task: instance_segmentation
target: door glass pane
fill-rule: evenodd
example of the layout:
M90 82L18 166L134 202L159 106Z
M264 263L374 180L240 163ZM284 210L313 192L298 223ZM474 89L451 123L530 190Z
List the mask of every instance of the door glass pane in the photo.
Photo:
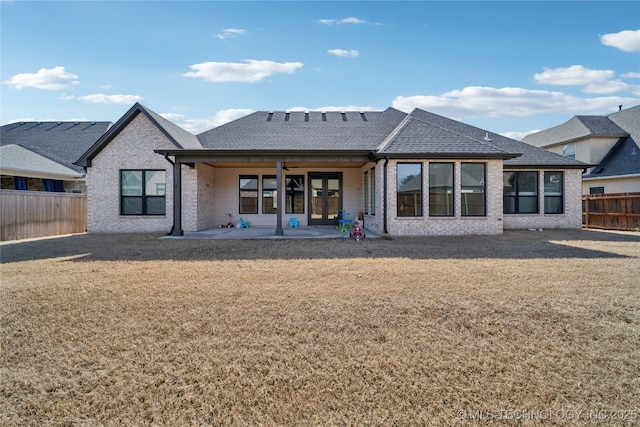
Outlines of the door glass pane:
M323 187L321 178L315 178L310 180L311 213L311 219L323 219Z
M327 213L328 220L337 219L339 215L340 187L340 180L331 178L327 180L327 194L328 198Z

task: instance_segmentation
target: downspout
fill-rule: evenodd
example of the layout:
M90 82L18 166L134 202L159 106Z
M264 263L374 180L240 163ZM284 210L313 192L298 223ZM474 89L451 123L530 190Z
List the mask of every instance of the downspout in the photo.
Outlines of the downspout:
M384 235L388 235L387 222L387 197L388 191L387 187L388 175L388 165L390 157L386 155L384 164L383 169L383 231Z

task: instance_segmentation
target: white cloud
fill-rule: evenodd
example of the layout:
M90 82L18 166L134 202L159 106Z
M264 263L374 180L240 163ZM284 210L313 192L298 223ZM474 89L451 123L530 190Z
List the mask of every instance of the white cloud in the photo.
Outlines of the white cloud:
M359 52L360 51L356 50L333 49L326 51L329 53L336 56L343 57L350 57L354 58L359 56Z
M78 84L78 76L66 71L65 67L61 66L57 66L50 69L41 68L37 73L23 73L15 75L9 80L4 82L11 85L20 90L26 87L30 87L48 90L58 90L65 89L73 85Z
M301 68L304 64L300 62L291 62L279 63L267 60L245 60L241 63L217 62L206 62L189 66L193 71L186 72L182 76L191 77L200 77L211 82L234 82L253 83L258 82L275 73L285 73L289 74L294 73L296 69Z
M392 107L408 112L415 108L419 108L459 120L470 117L523 117L543 113L594 114L603 114L614 111L619 104L632 105L637 104L637 98L632 98L615 96L588 98L581 98L558 92L507 87L499 88L472 86L438 95L398 96L392 101Z
M531 134L539 132L541 130L533 130L529 131L524 131L520 132L516 131L504 132L500 134L502 135L509 138L520 141L525 137Z
M609 94L621 92L630 92L638 94L640 90L640 86L636 85L631 85L617 79L604 82L591 84L583 88L583 92L589 93L600 94Z
M93 103L119 104L123 104L127 105L142 101L142 96L132 95L116 94L112 95L100 94L89 94L91 95L81 96L76 99L80 100Z
M112 84L111 83L107 83L107 84L101 86L101 88L107 90L112 88Z
M75 96L71 94L62 94L57 98L60 100L71 100L75 99Z
M215 115L208 118L200 119L187 119L183 114L167 113L163 113L160 115L193 134L198 134L252 113L256 110L248 109L227 109L218 111Z
M543 73L539 73L534 74L534 79L537 83L553 85L587 85L606 81L614 77L615 73L613 70L593 70L580 65L573 65L567 68L560 68L550 69L545 67Z
M615 33L606 34L599 37L602 44L613 47L626 52L640 51L640 29L638 30L627 30Z
M347 17L349 18L337 19L322 19L318 20L319 23L325 25L331 25L338 24L336 25L345 24L367 24L368 22L369 21L358 19L360 18L352 17Z
M621 75L621 77L626 78L640 78L640 72L629 72L631 73L626 73Z
M228 29L224 29L222 33L217 34L216 37L220 39L225 39L239 35L243 35L247 33L247 31L243 29L236 29L230 28Z

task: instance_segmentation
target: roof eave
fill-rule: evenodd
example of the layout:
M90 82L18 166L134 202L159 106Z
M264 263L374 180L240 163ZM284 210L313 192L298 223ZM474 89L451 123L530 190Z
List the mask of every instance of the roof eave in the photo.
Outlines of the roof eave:
M517 153L389 153L379 152L373 154L376 159L394 158L392 159L468 159L473 160L482 159L493 160L497 159L502 160L506 160L519 157L523 154Z

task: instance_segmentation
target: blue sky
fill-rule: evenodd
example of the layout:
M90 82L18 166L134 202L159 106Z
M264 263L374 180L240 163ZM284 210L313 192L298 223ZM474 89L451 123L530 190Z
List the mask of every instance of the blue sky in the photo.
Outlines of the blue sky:
M137 101L196 134L256 110L382 110L390 106L405 111L420 108L518 139L527 133L557 125L576 115L605 114L640 104L640 1L553 1L549 2L461 1L319 1L192 1L51 1L45 2L1 0L0 122L55 120L116 121Z

